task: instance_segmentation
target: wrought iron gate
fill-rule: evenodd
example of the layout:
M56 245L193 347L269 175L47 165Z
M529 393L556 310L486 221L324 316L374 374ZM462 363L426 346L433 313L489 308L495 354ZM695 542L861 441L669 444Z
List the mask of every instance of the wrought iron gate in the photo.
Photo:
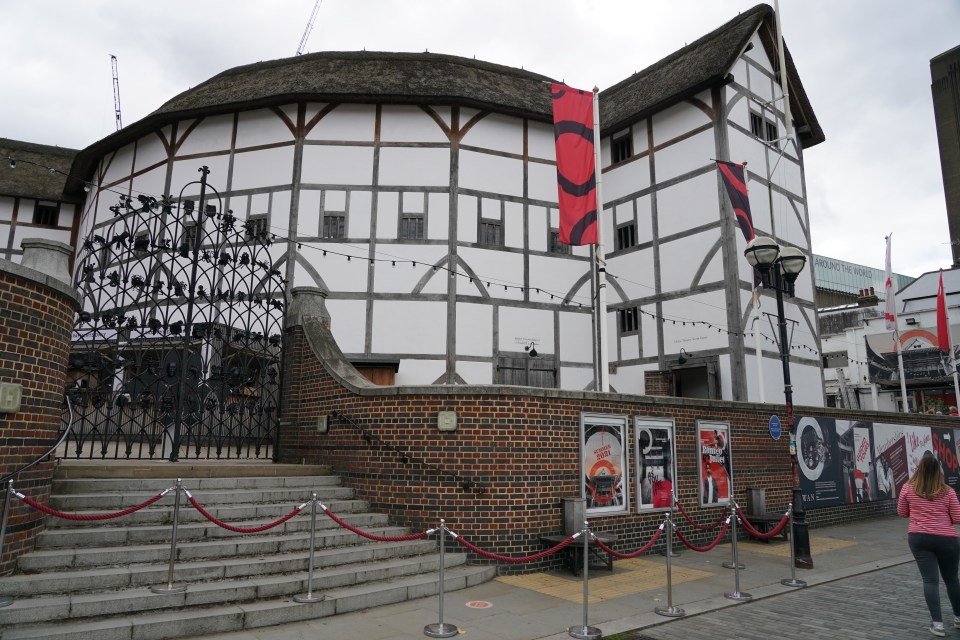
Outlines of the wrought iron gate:
M67 392L74 404L75 422L59 457L137 459L244 458L277 459L278 413L284 309L284 282L271 257L271 237L262 220L238 221L230 211L223 212L221 196L207 184L208 167L201 167L201 180L185 185L178 198L121 197L109 221L99 221L79 248L75 282L83 301L75 323ZM183 195L200 192L197 203Z

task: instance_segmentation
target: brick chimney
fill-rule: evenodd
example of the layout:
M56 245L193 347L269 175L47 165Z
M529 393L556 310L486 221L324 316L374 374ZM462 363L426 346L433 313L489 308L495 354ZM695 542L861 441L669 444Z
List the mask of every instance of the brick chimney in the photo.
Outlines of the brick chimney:
M858 307L873 307L879 304L879 299L875 292L874 286L869 288L860 290L857 299Z

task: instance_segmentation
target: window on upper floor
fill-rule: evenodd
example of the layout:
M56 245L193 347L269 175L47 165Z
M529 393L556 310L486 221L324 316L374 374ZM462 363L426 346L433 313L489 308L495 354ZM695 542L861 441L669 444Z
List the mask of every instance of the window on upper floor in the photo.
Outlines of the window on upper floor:
M196 248L196 244L198 231L198 226L195 224L186 224L183 228L182 238L180 243L181 251L182 253L184 249L187 251L192 251Z
M322 237L327 238L345 238L345 213L324 213L322 225Z
M628 132L613 138L611 143L612 161L613 164L623 161L633 156L632 139Z
M779 137L779 131L776 123L755 112L750 111L750 127L752 135L763 141L768 142L776 141Z
M257 238L267 238L269 231L267 214L251 215L246 224L246 237L248 243Z
M615 250L619 251L637 245L636 223L631 222L617 227L615 231Z
M617 311L618 325L618 330L620 335L632 334L638 332L639 328L639 313L636 307L621 309Z
M571 246L563 243L560 241L558 229L549 229L548 250L550 253L565 254L571 254Z
M33 214L32 223L44 226L57 226L59 214L57 203L38 201L35 205Z
M400 216L398 234L398 239L424 239L425 218L422 213L405 213Z
M503 234L503 226L501 220L496 220L481 218L479 222L478 237L479 244L487 246L501 247L504 243Z

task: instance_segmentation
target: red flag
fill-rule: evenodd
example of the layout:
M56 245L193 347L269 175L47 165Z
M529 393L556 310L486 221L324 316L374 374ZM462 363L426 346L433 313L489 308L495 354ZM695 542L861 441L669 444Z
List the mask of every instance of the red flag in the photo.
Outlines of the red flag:
M723 183L730 198L736 218L746 241L749 242L755 238L755 233L753 225L744 173L744 165L721 161L717 161L717 165L723 179Z
M557 167L560 223L559 238L561 242L571 245L598 244L597 217L596 170L594 138L593 93L557 84L552 84L552 96Z
M942 277L942 269L939 276L939 284L937 296L937 307L936 314L937 328L938 346L941 351L947 351L951 350L951 341L949 323Z

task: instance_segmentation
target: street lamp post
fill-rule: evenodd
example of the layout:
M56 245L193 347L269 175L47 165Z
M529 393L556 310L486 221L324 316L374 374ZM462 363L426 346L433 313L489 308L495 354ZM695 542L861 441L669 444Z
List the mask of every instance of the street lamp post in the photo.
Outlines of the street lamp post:
M783 299L784 293L793 298L796 279L805 266L806 258L799 249L792 247L780 247L773 239L759 236L749 242L744 252L747 261L760 272L764 287L771 287L775 290L779 336L779 348L783 374L785 405L785 419L791 438L790 445L793 513L794 517L792 542L794 549L796 568L814 568L810 551L809 534L800 487L796 437L793 414L793 397L789 366L789 348Z

